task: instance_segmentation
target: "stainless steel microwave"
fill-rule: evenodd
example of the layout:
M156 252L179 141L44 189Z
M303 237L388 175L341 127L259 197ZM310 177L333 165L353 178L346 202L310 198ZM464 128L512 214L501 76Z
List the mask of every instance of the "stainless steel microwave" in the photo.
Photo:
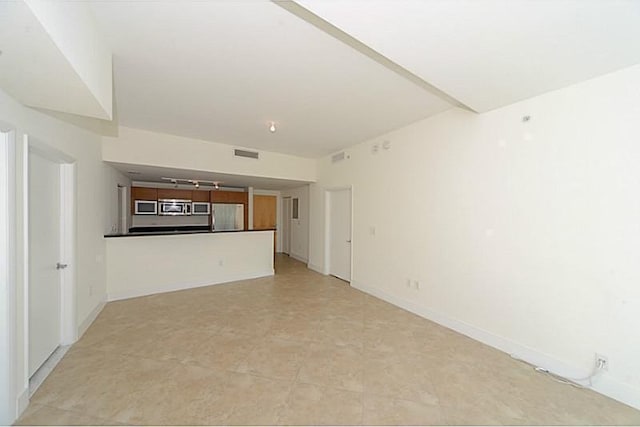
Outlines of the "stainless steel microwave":
M157 201L153 200L135 200L134 207L134 215L157 215L158 211L158 206Z
M181 216L187 215L191 215L191 200L171 199L162 199L158 201L158 215Z
M192 202L191 209L191 214L194 215L209 215L210 213L210 208L211 206L209 202Z

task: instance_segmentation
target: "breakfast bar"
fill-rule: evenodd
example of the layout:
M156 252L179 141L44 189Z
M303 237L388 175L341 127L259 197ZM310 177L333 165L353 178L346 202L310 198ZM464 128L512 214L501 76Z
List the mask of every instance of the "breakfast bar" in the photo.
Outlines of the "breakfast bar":
M105 236L107 268L107 293L110 301L254 278L269 276L274 274L274 261L273 257L274 237L274 230L249 230L227 232L187 231L175 232L137 233L109 236Z

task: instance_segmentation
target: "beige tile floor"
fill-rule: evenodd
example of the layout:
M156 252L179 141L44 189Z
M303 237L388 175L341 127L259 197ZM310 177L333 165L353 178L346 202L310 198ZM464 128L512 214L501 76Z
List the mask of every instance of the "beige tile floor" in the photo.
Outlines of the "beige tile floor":
M504 354L356 290L341 281L312 272L284 255L277 257L277 276L109 303L80 341L75 344L33 397L30 406L18 423L80 425L117 424L340 424L353 425L530 424L640 424L640 412L595 393L559 384Z

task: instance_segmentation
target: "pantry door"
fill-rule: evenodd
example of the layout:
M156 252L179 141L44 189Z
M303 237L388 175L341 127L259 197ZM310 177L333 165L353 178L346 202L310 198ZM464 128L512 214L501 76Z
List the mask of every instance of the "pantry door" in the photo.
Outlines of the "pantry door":
M270 229L274 230L274 251L275 253L276 241L276 234L275 230L277 226L277 196L265 195L254 195L253 200L253 230L261 230Z

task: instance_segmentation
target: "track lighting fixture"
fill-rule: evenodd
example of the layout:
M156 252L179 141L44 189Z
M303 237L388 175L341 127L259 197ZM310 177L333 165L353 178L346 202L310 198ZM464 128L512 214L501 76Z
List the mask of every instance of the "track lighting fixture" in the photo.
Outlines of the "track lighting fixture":
M166 177L161 177L162 180L171 182L176 189L179 184L183 184L187 185L189 184L193 185L196 189L200 189L201 184L209 186L213 186L216 190L220 188L219 186L220 182L218 181L208 181L204 180L186 179Z

